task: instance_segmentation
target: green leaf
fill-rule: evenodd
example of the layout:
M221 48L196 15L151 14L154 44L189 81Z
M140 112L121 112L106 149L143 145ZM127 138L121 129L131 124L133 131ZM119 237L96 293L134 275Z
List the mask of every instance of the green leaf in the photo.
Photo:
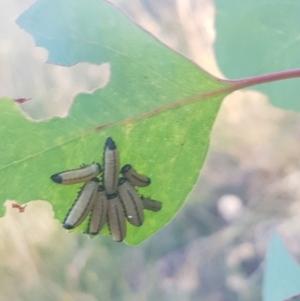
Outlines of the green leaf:
M0 198L2 202L8 198L16 200L20 203L41 199L49 201L52 205L56 218L62 221L73 202L80 185L66 186L54 184L50 179L51 175L60 171L78 167L81 163L101 162L104 143L108 135L114 139L120 152L121 164L130 163L140 172L151 177L152 184L138 192L163 202L163 208L159 213L146 212L146 222L141 228L135 228L128 225L127 244L138 244L165 225L180 208L196 181L205 158L209 143L209 136L217 113L224 95L208 98L209 93L213 93L226 86L186 59L162 45L127 19L117 10L103 1L96 0L84 1L43 0L37 2L17 20L19 24L34 36L37 44L49 49L49 61L59 64L70 65L82 61L94 63L111 62L111 80L106 87L89 95L84 94L77 96L67 118L57 118L41 123L32 123L24 118L16 105L8 99L0 102L0 132L1 142L0 175L2 179ZM77 231L85 231L86 223L78 227Z
M215 51L217 60L220 68L227 78L233 79L237 79L286 70L295 69L300 67L300 59L299 55L300 49L299 33L300 23L299 13L300 9L300 2L292 0L254 0L248 1L230 0L228 1L218 0L214 2L216 6L216 25L217 37L215 45ZM299 99L300 91L299 79L293 79L291 80L272 83L265 85L256 86L255 89L267 94L272 104L285 109L300 110L300 103Z
M267 255L265 265L265 272L263 288L263 301L282 301L300 293L300 267L293 258L292 258L278 234L274 233L270 241Z

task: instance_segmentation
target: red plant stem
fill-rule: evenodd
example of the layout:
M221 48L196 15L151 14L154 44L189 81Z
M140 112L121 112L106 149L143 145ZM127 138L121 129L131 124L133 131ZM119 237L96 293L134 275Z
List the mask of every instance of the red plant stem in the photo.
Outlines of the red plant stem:
M294 78L300 78L300 69L294 69L296 70L291 70L261 75L243 79L237 80L228 80L216 78L218 81L228 85L228 86L220 89L200 94L192 97L183 101L180 101L180 103L187 102L187 103L197 99L203 99L220 95L224 94L228 94L237 90L238 90L256 85L268 83L270 82L282 80Z
M257 76L238 80L232 80L216 79L220 82L227 84L227 87L212 91L199 94L183 100L170 104L166 106L173 107L186 103L192 102L196 100L209 98L212 97L224 94L228 94L237 90L249 87L260 84L264 84L270 82L288 79L295 78L300 78L300 69L296 69L294 70L284 71Z
M282 301L292 301L298 298L300 298L300 294L298 294L296 295Z
M262 75L244 79L238 80L231 80L217 79L217 81L221 82L228 85L226 87L208 92L206 92L196 95L190 97L176 102L165 105L165 106L155 110L153 113L158 111L162 111L195 101L212 97L224 94L225 95L240 89L260 84L281 80L300 77L300 68L295 70L291 70ZM147 115L152 115L152 113L148 111Z
M238 80L221 80L221 82L228 83L232 86L231 87L232 91L255 85L262 84L275 81L288 79L300 77L300 69L294 69L296 70L291 70L278 72L269 74L262 75L244 79Z

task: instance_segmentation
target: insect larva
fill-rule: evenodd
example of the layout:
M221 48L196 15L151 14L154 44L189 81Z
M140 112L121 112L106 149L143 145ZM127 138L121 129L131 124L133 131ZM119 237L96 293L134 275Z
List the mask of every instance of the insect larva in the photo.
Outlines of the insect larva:
M53 175L51 177L52 180L56 183L67 185L75 184L78 183L82 182L86 182L97 176L101 171L101 166L97 163L93 163L93 164L81 167L77 169L70 170L61 172Z
M120 178L119 181L118 191L124 207L126 216L128 221L133 225L138 227L142 225L144 221L143 203L142 202L141 198L136 191L129 181L128 181L124 178Z
M119 154L115 144L113 140L109 137L108 137L105 144L104 151L103 159L104 161L103 183L105 188L105 190L108 195L115 194L117 191L118 182L119 168Z
M97 196L97 192L98 184L99 180L97 178L93 178L93 179L84 184L79 193L77 198L73 204L66 217L63 223L63 227L66 229L72 229L80 225L88 214L89 214L93 206Z
M98 234L100 232L104 225L107 219L107 215L108 201L103 186L99 186L97 196L93 207L91 212L87 233L94 235Z
M107 196L108 200L108 212L107 216L108 224L111 236L112 236L113 240L118 241L118 242L123 241L126 235L126 222L123 207L119 196L117 193L113 195Z
M144 175L142 175L136 172L131 165L127 164L122 167L121 172L123 175L132 185L140 187L144 187L150 185L151 181L150 178Z
M162 203L158 201L147 198L143 198L142 196L141 200L142 199L144 209L149 210L155 212L156 212L160 211L162 207Z

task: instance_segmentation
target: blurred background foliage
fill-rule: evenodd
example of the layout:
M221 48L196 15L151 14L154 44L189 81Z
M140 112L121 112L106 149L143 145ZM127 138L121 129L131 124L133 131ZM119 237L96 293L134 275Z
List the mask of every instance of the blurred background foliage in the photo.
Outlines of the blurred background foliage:
M122 243L114 243L109 236L101 236L91 239L83 234L67 234L52 217L51 207L45 202L30 202L23 214L12 208L12 201L6 202L6 215L0 221L1 240L0 300L32 301L37 300L132 300L168 300L243 301L262 300L262 290L264 261L269 239L276 228L294 259L300 259L299 185L300 179L299 165L300 127L299 114L281 110L270 105L265 95L252 91L237 91L225 99L211 135L211 143L207 159L198 181L182 209L168 225L139 246L129 247ZM214 30L215 8L211 1L155 0L133 0L129 2L115 0L130 16L165 43L176 49L215 75L220 74L214 56L213 44L216 34Z

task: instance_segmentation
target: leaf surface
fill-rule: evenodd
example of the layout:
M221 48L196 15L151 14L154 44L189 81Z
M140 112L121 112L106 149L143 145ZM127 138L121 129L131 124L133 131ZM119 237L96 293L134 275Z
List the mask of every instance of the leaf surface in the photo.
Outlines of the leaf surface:
M208 149L210 133L224 94L207 98L207 94L224 88L225 84L220 82L183 57L158 42L131 22L112 6L100 0L79 1L39 0L17 20L19 25L34 36L37 45L47 48L49 52L49 62L64 65L70 65L84 61L94 63L110 62L111 66L111 78L107 86L90 94L82 94L77 96L66 119L56 118L40 123L33 123L24 118L16 104L7 99L0 102L0 126L1 146L0 170L2 181L1 200L14 199L21 203L40 199L49 201L52 205L56 218L62 221L75 198L80 185L68 186L57 185L51 182L50 176L60 171L75 168L83 163L102 162L103 145L108 135L114 139L120 152L121 164L131 163L140 173L148 175L152 181L151 186L138 190L141 194L163 202L163 209L158 213L146 212L146 222L142 227L136 228L128 225L127 244L138 244L165 225L174 215L182 205L197 179ZM76 230L85 231L86 222ZM172 107L178 101L183 103Z

